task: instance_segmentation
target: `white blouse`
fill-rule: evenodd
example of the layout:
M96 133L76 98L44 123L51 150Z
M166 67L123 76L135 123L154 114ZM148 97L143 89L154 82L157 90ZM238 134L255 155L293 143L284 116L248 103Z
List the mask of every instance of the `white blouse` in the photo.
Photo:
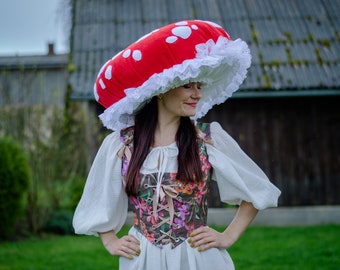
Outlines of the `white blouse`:
M101 146L91 167L81 199L76 209L73 220L74 229L77 234L96 235L100 232L113 230L117 233L123 225L126 219L128 208L128 198L124 191L121 175L122 160L116 153L125 145L120 141L120 132L114 132L106 137ZM221 200L229 204L240 204L243 200L251 203L259 210L276 206L281 191L273 185L262 170L245 154L235 141L217 122L212 122L210 127L213 144L206 144L209 161L213 168L213 180L217 181ZM166 245L161 249L155 246L132 227L129 233L135 236L141 243L141 255L131 260L120 258L120 269L130 270L145 269L191 270L206 269L233 269L233 264L228 254L225 250L212 249L204 252L199 252L191 247L187 241L173 249ZM177 172L177 158L178 150L175 142L167 146L153 148L148 155L141 169L142 174L158 172L159 177L166 172ZM174 264L174 258L179 262Z

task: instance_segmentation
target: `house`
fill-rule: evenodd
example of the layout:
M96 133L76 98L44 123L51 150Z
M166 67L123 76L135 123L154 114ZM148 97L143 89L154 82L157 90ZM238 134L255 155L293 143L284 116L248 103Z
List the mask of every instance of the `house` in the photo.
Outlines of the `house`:
M279 203L283 205L327 205L340 203L340 69L340 0L308 0L304 1L288 0L283 1L267 0L146 0L142 1L124 0L74 0L71 37L71 53L70 64L73 68L69 80L72 90L72 99L86 104L92 113L99 114L103 109L94 101L93 86L99 68L110 58L143 35L166 24L187 19L199 19L213 21L223 26L233 39L240 38L248 43L252 56L252 64L247 78L239 91L223 104L214 107L202 121L219 121L241 146L264 170L270 178L282 191ZM218 194L213 186L214 199L210 202L213 206L218 205Z
M68 54L55 54L53 44L48 44L48 54L44 55L10 56L4 56L0 57L0 106L14 106L49 105L54 104L59 106L63 106L65 97L68 74Z

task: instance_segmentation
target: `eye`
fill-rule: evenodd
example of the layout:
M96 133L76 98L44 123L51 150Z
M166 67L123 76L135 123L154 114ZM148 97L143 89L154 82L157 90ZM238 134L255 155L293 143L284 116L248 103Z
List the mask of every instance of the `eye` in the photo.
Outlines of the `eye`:
M189 83L182 86L182 87L186 89L196 88L200 90L201 90L202 84L203 83Z

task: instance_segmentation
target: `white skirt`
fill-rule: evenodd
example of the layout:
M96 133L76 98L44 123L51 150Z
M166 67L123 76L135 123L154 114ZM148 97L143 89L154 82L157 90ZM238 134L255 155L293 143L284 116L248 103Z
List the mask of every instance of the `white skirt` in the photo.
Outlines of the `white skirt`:
M129 230L129 234L137 238L140 242L140 248L141 252L139 256L133 256L132 261L123 257L120 257L119 269L122 270L205 270L209 269L218 270L235 270L234 265L230 256L226 250L222 249L212 248L208 250L200 252L196 248L192 248L187 241L172 249L170 244L165 245L161 248L158 247L149 242L146 238L133 227Z

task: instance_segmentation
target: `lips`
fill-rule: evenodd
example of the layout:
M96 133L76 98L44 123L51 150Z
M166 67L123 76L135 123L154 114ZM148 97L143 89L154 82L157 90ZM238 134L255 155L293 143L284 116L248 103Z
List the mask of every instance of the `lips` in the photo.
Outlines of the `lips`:
M185 103L188 105L194 108L198 107L197 106L197 103Z

